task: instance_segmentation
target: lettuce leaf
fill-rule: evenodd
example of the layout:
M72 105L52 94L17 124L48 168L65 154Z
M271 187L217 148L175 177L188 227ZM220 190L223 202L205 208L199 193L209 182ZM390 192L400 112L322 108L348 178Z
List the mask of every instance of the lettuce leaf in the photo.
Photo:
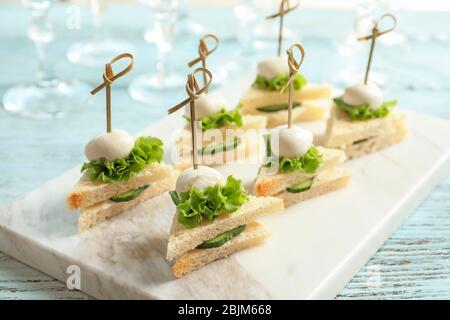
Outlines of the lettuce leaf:
M286 158L288 157L280 157L278 160L278 169L280 172L287 173L293 172L299 170L304 173L314 173L319 166L323 163L323 159L322 155L318 149L314 145L308 149L307 153L300 157ZM277 159L272 157L264 166L269 167L276 164ZM270 152L269 150L266 152Z
M389 113L391 108L397 105L397 100L386 101L382 104L380 108L376 109L371 108L369 104L354 106L348 104L343 101L343 97L334 98L335 105L347 113L351 120L357 120L362 121L371 119L378 118L386 117Z
M161 162L163 155L163 142L157 138L148 136L146 137L140 137L135 141L135 145L129 155L125 158L109 161L104 158L87 162L81 167L81 172L87 171L90 181L100 181L105 183L124 182L135 176L148 164L154 162Z
M241 105L238 105L234 110L229 111L223 108L218 112L212 115L212 116L200 118L199 121L201 121L203 131L211 129L220 128L230 123L235 123L236 127L242 127L242 116L239 109L240 109ZM184 116L187 121L191 121L189 117Z
M244 202L248 200L248 196L247 192L242 185L240 180L236 179L229 175L224 186L217 185L209 187L203 190L193 187L189 191L178 194L174 191L170 192L172 199L178 210L178 221L187 228L192 228L200 224L206 219L211 222L218 216L224 213L231 213L239 209Z
M281 74L269 80L259 75L257 75L256 79L253 85L255 87L266 90L281 90L285 86L289 79L289 75ZM303 88L307 83L306 78L302 75L298 73L295 77L293 82L293 86L294 90L299 90Z

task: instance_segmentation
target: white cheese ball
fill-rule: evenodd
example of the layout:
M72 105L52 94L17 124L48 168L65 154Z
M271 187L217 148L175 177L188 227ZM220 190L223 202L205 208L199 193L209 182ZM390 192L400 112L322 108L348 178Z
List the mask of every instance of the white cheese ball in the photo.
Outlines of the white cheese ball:
M275 129L271 135L270 140L272 151L276 156L281 157L287 157L289 158L302 156L307 153L309 149L313 144L313 134L309 131L304 129L297 126L293 126L289 129L286 125Z
M189 168L183 171L178 178L176 184L176 192L179 194L183 192L189 191L193 186L201 190L202 190L210 186L219 185L224 185L226 181L224 176L218 171L212 168L203 166L199 166L197 169Z
M226 108L227 102L225 98L221 95L217 93L209 93L207 94L201 94L199 98L195 100L195 114L196 120L200 119L200 118L212 116L214 114L219 112L222 108ZM185 108L185 113L188 118L190 118L190 106L188 103Z
M123 158L129 155L133 148L135 144L134 138L130 134L124 130L118 129L113 129L111 132L98 135L92 139L90 141L85 147L85 153L86 157L89 161L96 160L101 158L105 158L109 161L111 161Z
M381 90L374 84L371 83L367 84L357 84L346 88L344 92L343 101L348 104L354 106L366 104L369 104L371 108L376 109L380 108L383 103L383 96Z
M289 68L288 63L286 57L277 57L270 58L262 61L258 63L257 67L257 71L258 75L263 77L268 80L282 74L287 76L289 73Z

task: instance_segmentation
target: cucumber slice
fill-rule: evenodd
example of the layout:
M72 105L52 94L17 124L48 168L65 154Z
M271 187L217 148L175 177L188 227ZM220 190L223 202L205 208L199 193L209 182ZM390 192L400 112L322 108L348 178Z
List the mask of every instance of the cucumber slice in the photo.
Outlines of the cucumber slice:
M227 142L223 144L217 145L207 146L202 149L198 151L200 155L214 155L214 154L219 152L223 152L234 149L241 143L241 139L239 138L234 138L234 140L232 141Z
M206 241L199 245L197 248L201 249L216 248L221 246L235 237L245 230L246 225L242 225L235 228L233 229L225 232L219 235L212 239Z
M283 103L283 104L272 105L255 108L259 111L264 112L268 112L268 113L272 112L276 112L289 109L288 108L288 104L287 103ZM299 102L294 102L292 107L295 108L301 106L301 103Z
M312 185L313 181L314 178L310 178L312 179L309 179L300 183L299 183L287 188L286 190L291 193L298 193L303 192L310 189Z
M108 199L114 202L125 202L130 201L138 197L143 191L149 187L149 185L145 185L141 187L133 190L128 191L124 193L114 196Z

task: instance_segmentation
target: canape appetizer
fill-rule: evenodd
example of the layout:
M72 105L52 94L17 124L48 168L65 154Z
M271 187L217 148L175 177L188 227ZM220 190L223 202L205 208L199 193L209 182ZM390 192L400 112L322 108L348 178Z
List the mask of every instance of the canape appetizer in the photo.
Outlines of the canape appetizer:
M290 78L290 71L286 57L281 57L281 52L283 37L283 16L299 7L297 2L292 8L288 0L281 0L278 12L266 18L271 19L279 18L280 25L279 30L277 56L265 60L258 63L257 70L257 76L252 86L243 96L240 101L243 114L262 115L266 115L268 119L266 124L269 128L278 126L286 123L288 104L288 99L287 90L283 90ZM293 86L292 99L293 99L292 112L293 121L304 121L324 119L327 115L331 104L331 89L328 85L309 84L304 76L298 72L292 82Z
M192 168L187 169L181 173L176 183L176 190L169 192L177 209L171 228L167 251L167 260L175 260L172 269L176 277L181 277L214 261L225 257L237 251L260 244L269 237L270 231L260 223L253 221L265 215L280 213L284 211L283 200L272 197L257 197L249 195L238 180L230 176L226 179L221 173L212 168L200 166L196 169Z
M178 173L171 166L161 162L163 155L163 142L156 137L145 136L134 140L130 134L123 130L115 129L110 132L96 136L85 146L85 154L88 162L84 163L81 170L84 174L68 195L67 202L69 209L73 210L80 209L78 224L78 231L82 232L132 207L145 200L156 196L162 193L173 189Z
M297 77L297 73L305 55L303 47L299 44L295 44L287 50L289 69L289 76L284 88L289 88L289 93L287 115L287 125L273 129L266 138L267 149L266 154L266 162L261 168L255 183L256 195L265 196L275 196L284 200L285 206L345 187L349 183L350 172L336 166L345 161L345 155L343 151L313 146L313 136L311 132L292 124L293 120L293 96L294 82ZM294 48L299 51L301 58L298 62L294 56Z
M94 94L106 87L106 124L107 132L96 136L85 146L85 154L88 161L81 168L83 175L67 197L67 205L70 210L80 209L78 224L78 231L82 232L128 209L145 200L158 195L173 188L179 173L169 165L162 163L163 153L163 142L158 138L147 136L140 137L135 140L127 131L111 128L111 87L112 82L130 71L133 65L133 58L131 54L126 53L118 56L106 64L103 76L104 82L90 93ZM129 59L130 63L126 68L114 75L112 63L125 58Z
M250 130L260 131L266 127L266 117L260 116L242 115L239 106L230 111L226 109L227 103L225 98L221 95L217 93L203 93L196 101L196 119L201 127L199 137L201 137L201 148L198 149L199 163L211 166L225 164L225 163L235 161L248 156L249 136L245 135ZM177 164L178 168L182 169L190 166L192 149L191 144L191 132L189 122L188 122L185 129L176 139L180 160ZM189 106L185 106L186 113L184 117L190 122Z
M391 31L396 27L396 20L394 16L390 14L384 14L375 23L372 29L372 33L367 36L359 37L357 41L366 40L372 40L364 81L364 84L355 84L345 89L343 96L335 98L324 139L324 145L330 147L339 148L345 151L349 159L356 158L374 152L402 141L407 136L407 130L404 119L404 114L393 109L397 104L396 100L384 101L382 91L374 84L368 82L369 74L375 42L378 37ZM378 27L378 22L385 18L389 18L393 23L392 27L381 32Z
M335 98L328 123L324 139L324 146L341 149L345 151L348 159L353 159L379 150L400 142L406 137L408 131L405 124L405 115L397 110L393 110L397 103L395 100L383 101L381 90L374 84L359 84L351 86L345 89L343 96Z
M172 269L176 277L181 277L213 261L227 256L236 251L261 243L269 236L269 232L265 227L254 220L266 214L279 213L284 210L283 200L271 197L259 198L249 195L238 180L231 176L226 179L221 173L212 168L198 165L197 140L195 135L191 135L192 166L181 173L176 183L176 190L169 192L177 209L172 224L167 251L167 260L175 260ZM193 73L189 74L186 88L189 98L169 110L169 115L189 103L190 129L194 130L198 101L206 90L211 81L211 72L205 68L197 68ZM204 86L200 88L194 76L201 71L204 75Z
M274 127L286 123L288 104L288 97L287 90L282 91L289 78L289 68L286 57L275 57L263 61L258 64L258 74L255 81L252 86L243 96L240 100L243 114L259 115L263 115L267 116L267 127ZM293 82L293 121L302 121L317 120L325 118L329 110L331 95L331 87L325 85L309 84L303 75L297 74Z

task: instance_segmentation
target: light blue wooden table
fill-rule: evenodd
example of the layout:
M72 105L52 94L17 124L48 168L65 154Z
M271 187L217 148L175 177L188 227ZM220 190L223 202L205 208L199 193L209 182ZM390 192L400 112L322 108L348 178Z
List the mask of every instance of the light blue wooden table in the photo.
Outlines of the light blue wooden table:
M337 299L371 299L450 298L450 175L448 175L421 206L414 211L378 252L339 294ZM83 161L83 148L88 139L103 128L104 110L103 97L94 97L94 105L76 115L53 121L36 121L13 117L0 109L0 204L1 206ZM404 108L443 118L450 119L450 34L449 13L418 13L398 12L399 30L406 38L404 45L377 46L374 70L383 71L389 78L384 90L386 96L399 99ZM108 18L112 33L117 37L126 38L136 46L136 67L134 73L115 84L113 91L113 125L133 132L141 129L164 115L164 110L178 100L177 95L169 92L161 95L149 106L131 100L127 92L128 81L142 72L154 69L155 48L142 40L142 33L151 22L152 17L149 9L137 6L117 6L109 7ZM347 66L356 64L362 72L367 46L360 51L362 58L340 56L337 52L337 44L352 27L354 16L351 12L301 10L286 20L289 27L301 32L301 40L308 52L303 69L311 81L334 80L339 71ZM11 85L33 80L36 64L33 46L26 39L25 32L29 17L28 12L17 4L0 6L0 95ZM63 284L0 253L0 299L89 299L84 293L67 290ZM201 19L208 31L218 34L222 39L219 53L211 61L212 65L230 61L257 61L258 57L275 53L275 44L266 51L262 50L253 56L239 54L234 36L238 27L230 7L196 7L192 17ZM70 43L87 37L91 29L88 13L83 6L81 30L67 30L65 24L67 17L67 6L57 5L51 13L59 38L52 51L59 73L66 78L77 78L95 84L101 80L101 68L74 67L64 58ZM183 37L177 45L177 60L183 62L195 55L196 39ZM252 65L245 65L242 72L252 69Z

